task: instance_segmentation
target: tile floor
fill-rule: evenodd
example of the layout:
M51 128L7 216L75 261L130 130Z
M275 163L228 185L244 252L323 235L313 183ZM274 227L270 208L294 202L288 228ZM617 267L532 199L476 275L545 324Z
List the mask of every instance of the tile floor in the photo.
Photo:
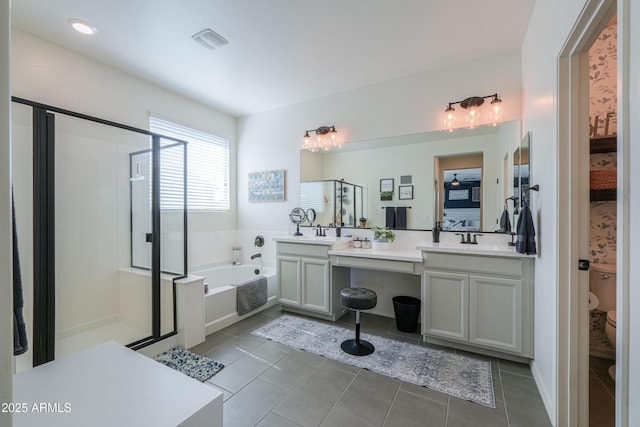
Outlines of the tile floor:
M615 383L608 373L608 368L615 362L612 360L590 356L589 396L589 421L590 427L615 427Z
M309 426L387 426L446 426L450 427L515 426L551 426L546 412L528 366L500 359L464 353L469 356L492 360L496 408L492 409L428 389L276 343L250 334L251 331L281 314L279 306L275 306L207 337L206 341L190 350L223 363L227 366L206 383L224 392L224 426L276 426L280 427ZM425 346L418 334L409 334L397 331L394 319L362 313L362 331ZM353 315L349 313L337 321L353 328Z

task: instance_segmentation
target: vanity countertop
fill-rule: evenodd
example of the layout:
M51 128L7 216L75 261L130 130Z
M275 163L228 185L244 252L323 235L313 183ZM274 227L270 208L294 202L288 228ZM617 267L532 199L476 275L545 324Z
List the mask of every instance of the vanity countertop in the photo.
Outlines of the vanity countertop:
M416 249L386 250L365 249L359 248L347 247L345 248L330 250L329 255L353 257L390 260L399 261L405 261L418 263L422 261L422 255L421 251Z
M422 251L459 254L477 255L524 258L531 258L535 257L535 254L530 255L518 253L515 250L515 246L501 245L479 244L441 243L423 242L416 246L417 250Z
M336 248L348 247L353 239L349 237L321 236L309 236L305 235L301 236L294 236L288 235L286 236L277 236L273 238L274 241L279 242L292 243L316 245L321 245L330 246Z

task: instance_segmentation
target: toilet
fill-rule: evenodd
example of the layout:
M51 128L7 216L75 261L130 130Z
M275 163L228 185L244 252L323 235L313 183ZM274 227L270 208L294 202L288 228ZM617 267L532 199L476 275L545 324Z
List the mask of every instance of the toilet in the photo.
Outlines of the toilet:
M609 342L614 349L616 348L616 264L595 264L591 264L589 284L590 292L594 294L598 301L597 309L606 312L605 333ZM615 364L609 368L609 374L615 381Z
M616 345L616 310L611 310L613 311L608 311L606 316L605 333L610 343L615 351ZM616 379L615 374L615 364L610 366L608 372L611 378L615 380Z

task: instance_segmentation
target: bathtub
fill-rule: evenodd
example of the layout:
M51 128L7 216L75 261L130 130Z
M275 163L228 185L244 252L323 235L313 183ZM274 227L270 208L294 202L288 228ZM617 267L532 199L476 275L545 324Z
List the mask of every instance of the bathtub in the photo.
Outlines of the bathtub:
M192 274L204 277L204 281L208 286L208 291L205 295L204 301L205 313L205 335L210 334L272 306L277 303L277 281L274 267L264 267L257 265L246 265L230 266L221 266L193 272ZM268 298L266 304L249 313L239 316L236 310L236 287L230 284L242 282L257 276L256 271L267 278L268 288Z

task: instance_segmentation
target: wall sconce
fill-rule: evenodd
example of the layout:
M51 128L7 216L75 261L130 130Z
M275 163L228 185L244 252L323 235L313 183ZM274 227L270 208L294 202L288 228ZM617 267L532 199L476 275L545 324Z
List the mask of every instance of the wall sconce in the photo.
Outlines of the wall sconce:
M465 126L469 128L473 128L479 124L481 115L480 108L485 102L485 99L492 98L490 103L491 107L488 113L488 122L495 126L502 115L502 100L496 92L495 94L481 97L479 96L472 96L461 101L449 102L448 106L445 110L446 115L443 123L446 129L452 132L456 127L457 120L454 105L459 104L462 108L466 110L464 117Z
M338 137L338 133L335 128L335 126L321 126L316 129L306 130L301 148L312 152L323 151L328 151L334 148L342 148L342 143ZM310 132L315 132L315 139L310 136Z

